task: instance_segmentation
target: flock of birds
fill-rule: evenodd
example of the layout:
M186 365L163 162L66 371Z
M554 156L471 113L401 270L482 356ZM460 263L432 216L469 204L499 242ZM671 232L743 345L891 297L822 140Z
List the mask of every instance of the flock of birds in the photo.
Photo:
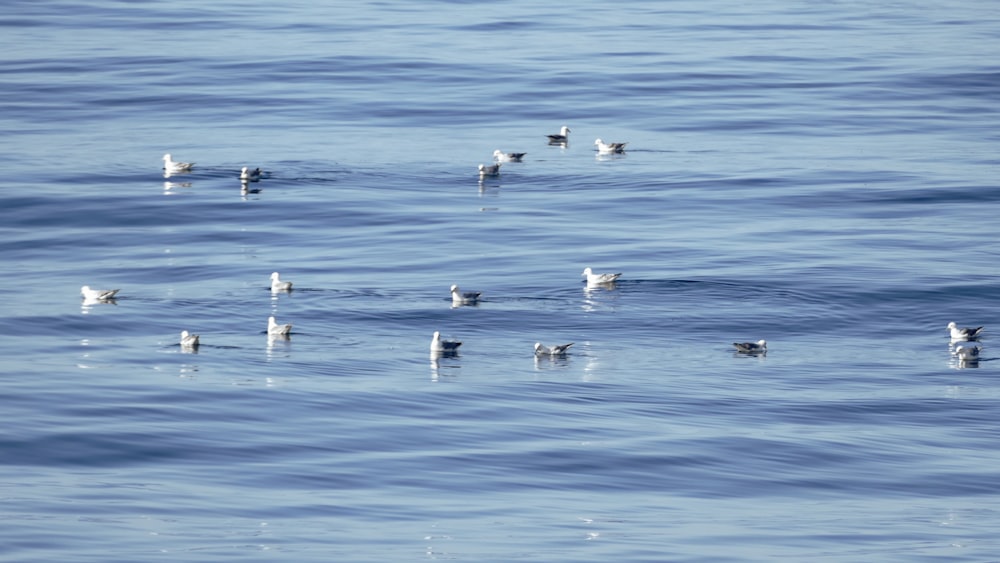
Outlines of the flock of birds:
M947 327L950 331L952 354L962 363L978 362L982 349L979 339L984 327L967 328L959 327L952 321ZM501 164L509 162L521 162L527 153L521 152L505 152L498 149L493 152L494 163L489 165L479 164L479 177L499 176ZM462 341L442 339L439 331L434 331L430 345L431 356L456 355ZM582 271L588 287L611 287L620 277L622 273L595 273L588 267ZM86 303L113 302L120 289L104 290L83 286L80 291ZM453 307L478 304L482 292L463 292L456 284L450 287ZM733 342L736 353L751 355L767 355L767 341L762 339L755 342ZM573 343L560 344L549 346L536 342L533 349L536 356L565 356ZM169 153L163 156L165 176L193 171L194 163L174 161ZM279 324L272 315L268 318L267 333L270 337L288 337L292 328L292 324ZM621 142L606 143L598 137L594 143L599 154L623 154L627 143ZM258 182L264 174L260 167L252 169L243 166L240 173L240 180L244 191L248 191L248 182ZM278 272L272 272L271 279L271 293L288 292L292 290L292 282L281 280ZM567 146L571 129L567 126L562 126L559 133L547 135L550 145ZM200 343L200 336L184 330L181 334L180 347L187 349L197 349Z
M505 152L498 149L493 152L494 163L489 165L479 164L478 168L480 179L499 176L501 165L508 162L522 162L523 158L527 153L520 152ZM597 148L598 154L624 154L627 142L620 142L606 143L598 137L594 143ZM568 126L562 126L559 133L547 135L548 140L550 145L560 145L565 147L568 143L570 130Z
M980 341L984 327L959 327L954 321L946 325L950 332L952 353L959 361L967 364L979 361L982 348ZM442 339L439 331L434 331L430 345L430 353L435 357L456 355L462 341ZM622 273L595 273L587 266L580 275L586 278L587 288L612 288ZM81 286L81 294L86 304L113 303L120 289L94 289L88 286ZM479 304L483 292L462 291L456 283L450 286L452 307L456 307ZM554 357L565 356L574 343L558 344L550 346L537 342L533 345L535 357ZM762 339L756 342L733 342L736 353L751 355L767 355L767 341ZM269 337L286 338L291 334L292 324L279 324L274 316L269 316L267 323L267 333ZM292 281L282 280L278 271L270 275L270 287L272 294L292 291L293 285ZM180 334L180 345L183 349L194 350L200 346L200 336L184 330Z

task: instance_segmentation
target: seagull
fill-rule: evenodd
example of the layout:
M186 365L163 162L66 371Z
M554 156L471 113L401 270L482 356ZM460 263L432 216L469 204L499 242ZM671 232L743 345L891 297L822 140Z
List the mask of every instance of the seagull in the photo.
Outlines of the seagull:
M980 357L981 347L978 343L964 342L955 346L954 353L960 360L967 361L977 361Z
M456 352L459 346L463 343L459 341L440 340L440 331L435 331L430 345L431 352Z
M581 275L587 277L587 284L590 285L605 284L614 282L623 274L619 273L610 273L594 274L591 268L587 267L583 271Z
M562 126L559 134L547 135L550 144L563 144L568 142L568 134L572 131L566 126Z
M185 348L195 348L199 347L199 335L195 334L190 334L187 330L181 331L180 345Z
M293 283L289 281L280 281L278 272L272 272L270 277L271 283L271 289L272 293L275 293L283 291L291 291Z
M951 339L955 341L970 341L978 339L984 327L982 326L974 328L959 328L955 322L950 322L947 327L950 329Z
M482 164L478 165L480 177L493 176L498 176L500 171L500 163L487 166Z
M604 143L599 137L594 143L598 148L598 152L603 154L624 153L624 150L627 143Z
M262 171L259 167L252 170L245 166L241 169L240 180L244 182L256 182L260 180L262 175Z
M99 290L92 289L88 286L81 286L81 293L84 299L88 301L106 301L113 300L120 289L106 290L97 289Z
M505 153L498 149L493 152L493 155L495 160L499 162L521 162L526 153Z
M281 325L277 324L274 316L270 316L268 320L268 327L267 331L270 336L285 336L289 334L292 327L292 324L285 324Z
M195 163L177 162L173 161L170 154L163 155L164 169L170 172L183 172L190 171L193 167Z
M453 284L450 289L453 306L458 306L468 304L477 304L481 295L481 292L461 292L457 285Z
M574 343L570 343L561 345L555 345L551 347L545 346L538 342L536 342L534 346L534 352L536 356L554 356L565 355L570 347Z
M752 354L766 353L767 349L766 340L762 339L755 343L751 342L734 342L733 344L736 348L737 352L744 353L754 353Z

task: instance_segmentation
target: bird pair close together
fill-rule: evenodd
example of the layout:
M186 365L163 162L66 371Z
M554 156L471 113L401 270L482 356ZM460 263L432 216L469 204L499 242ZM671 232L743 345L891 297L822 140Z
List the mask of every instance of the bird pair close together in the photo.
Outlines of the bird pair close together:
M462 344L461 341L441 339L439 331L434 331L430 347L431 352L436 354L445 353L456 353L458 349ZM566 354L568 350L574 343L555 345L550 347L537 342L534 344L534 354L537 356L561 356Z

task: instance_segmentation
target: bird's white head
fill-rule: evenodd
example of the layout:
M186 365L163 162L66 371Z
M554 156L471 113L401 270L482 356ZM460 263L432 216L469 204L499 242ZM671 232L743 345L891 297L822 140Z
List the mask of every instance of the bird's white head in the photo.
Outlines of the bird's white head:
M572 131L567 127L569 126L562 126L561 129L561 133L564 137L565 136Z
M766 347L766 340L762 339L758 341L757 344L762 347Z
M581 275L584 276L589 276L592 274L592 270L590 267L586 267L583 271Z
M952 321L947 325L947 328L952 329L956 329L957 327L956 323Z
M459 291L459 287L455 284L453 284L452 286L451 284L450 290L453 294L454 293Z
M279 279L279 273L277 272L272 272L271 276L270 277L271 280L274 281Z

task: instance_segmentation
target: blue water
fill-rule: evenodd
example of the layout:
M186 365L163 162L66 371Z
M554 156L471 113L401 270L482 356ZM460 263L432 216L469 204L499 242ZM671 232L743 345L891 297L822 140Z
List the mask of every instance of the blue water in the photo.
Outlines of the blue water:
M1000 14L993 3L731 2L386 2L373 3L93 2L14 0L0 13L0 256L4 263L0 465L0 561L169 561L1000 561L1000 358L993 335L1000 322L998 144L1000 140ZM987 325L980 362L961 363L951 355L946 324ZM529 153L481 183L475 169L497 149ZM434 330L464 342L457 357L432 358L427 347ZM579 273L586 267L624 274L615 287L587 290ZM535 342L576 342L566 358L533 359ZM115 304L82 303L80 286L122 289ZM480 305L451 308L448 287L484 292ZM271 176L241 193L238 170L261 165ZM737 356L732 341L768 339L766 356ZM197 163L192 173L163 176L161 156ZM288 341L266 337L267 316L295 325ZM597 156L592 142L628 141L625 155ZM268 291L272 270L296 284L291 294ZM202 335L196 354L177 345L181 329ZM566 147L545 144L563 124L573 129Z

